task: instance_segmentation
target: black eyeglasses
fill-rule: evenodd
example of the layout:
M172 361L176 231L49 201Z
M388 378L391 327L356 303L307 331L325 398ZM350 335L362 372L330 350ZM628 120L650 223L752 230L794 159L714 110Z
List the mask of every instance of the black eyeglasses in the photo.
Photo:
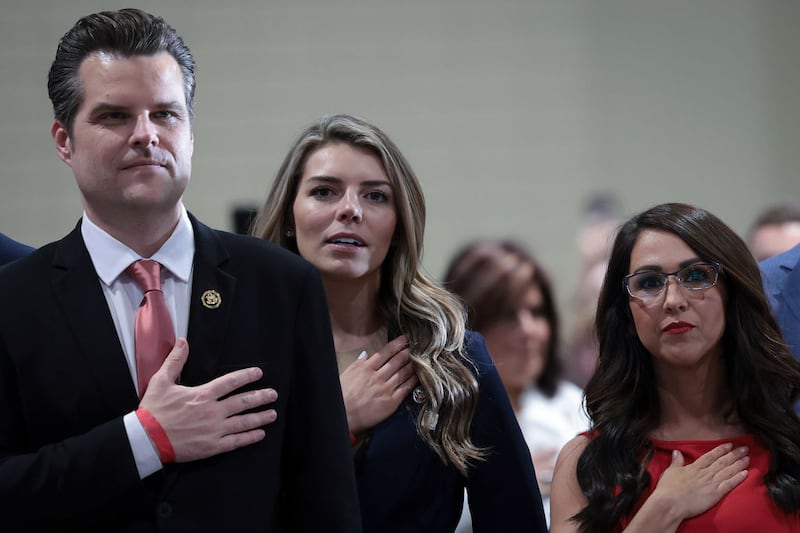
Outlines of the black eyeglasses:
M642 271L625 276L623 282L626 289L631 296L644 300L648 300L658 296L664 291L669 276L674 276L679 285L685 289L692 291L700 291L714 287L722 270L722 266L715 262L702 262L693 264L671 273L652 271Z

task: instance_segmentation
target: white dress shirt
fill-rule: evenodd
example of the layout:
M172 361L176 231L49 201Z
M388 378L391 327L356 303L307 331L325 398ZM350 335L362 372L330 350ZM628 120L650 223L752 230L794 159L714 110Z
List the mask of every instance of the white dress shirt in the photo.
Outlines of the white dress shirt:
M193 229L185 208L181 205L181 217L171 236L153 256L144 258L97 226L84 211L81 232L96 271L120 340L133 383L138 392L138 383L135 356L134 328L136 315L143 298L143 291L125 272L129 265L138 259L152 259L162 264L162 291L175 328L176 337L186 337L188 329L189 311L194 252L195 248ZM123 419L140 477L143 478L161 469L162 465L156 450L134 412L130 412Z

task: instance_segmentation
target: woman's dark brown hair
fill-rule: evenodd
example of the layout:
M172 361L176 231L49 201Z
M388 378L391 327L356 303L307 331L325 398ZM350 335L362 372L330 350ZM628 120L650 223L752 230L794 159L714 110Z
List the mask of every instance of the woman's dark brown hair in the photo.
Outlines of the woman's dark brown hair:
M445 286L464 301L468 314L467 327L480 332L489 326L516 312L519 306L520 295L530 286L538 288L542 295L542 313L550 328L550 340L546 350L545 367L535 384L545 396L552 397L555 393L561 376L562 366L559 352L559 320L551 281L539 262L520 243L510 240L482 240L468 243L456 253L448 266L444 281Z
M771 452L771 467L763 478L770 496L787 514L800 509L800 421L793 408L800 385L800 363L792 357L783 341L764 294L759 268L742 239L717 217L707 211L686 204L670 203L656 206L633 217L622 226L616 237L598 305L596 319L599 354L597 369L585 388L586 406L592 422L593 436L578 461L577 478L589 504L574 517L582 531L609 531L630 511L650 481L646 466L652 452L647 436L660 424L660 409L651 357L637 337L623 278L629 273L631 252L640 234L647 230L665 231L680 237L702 260L718 262L724 268L719 280L726 289L725 330L722 340L724 362L732 416L742 424L747 432L757 435Z

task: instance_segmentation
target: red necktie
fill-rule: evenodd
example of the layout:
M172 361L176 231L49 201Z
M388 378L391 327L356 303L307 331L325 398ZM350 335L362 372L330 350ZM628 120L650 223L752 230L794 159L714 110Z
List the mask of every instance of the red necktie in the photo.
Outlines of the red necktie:
M142 397L152 376L160 367L175 343L175 335L171 318L165 303L161 287L161 264L152 260L137 260L126 269L126 273L131 277L144 292L144 296L135 320L135 351L140 399Z

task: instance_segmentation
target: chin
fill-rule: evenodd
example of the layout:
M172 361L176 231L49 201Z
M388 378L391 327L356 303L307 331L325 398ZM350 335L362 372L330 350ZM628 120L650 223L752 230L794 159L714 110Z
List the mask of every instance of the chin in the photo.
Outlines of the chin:
M348 281L362 279L365 277L366 273L362 270L347 269L339 267L340 268L320 269L323 275L328 278L343 281Z

